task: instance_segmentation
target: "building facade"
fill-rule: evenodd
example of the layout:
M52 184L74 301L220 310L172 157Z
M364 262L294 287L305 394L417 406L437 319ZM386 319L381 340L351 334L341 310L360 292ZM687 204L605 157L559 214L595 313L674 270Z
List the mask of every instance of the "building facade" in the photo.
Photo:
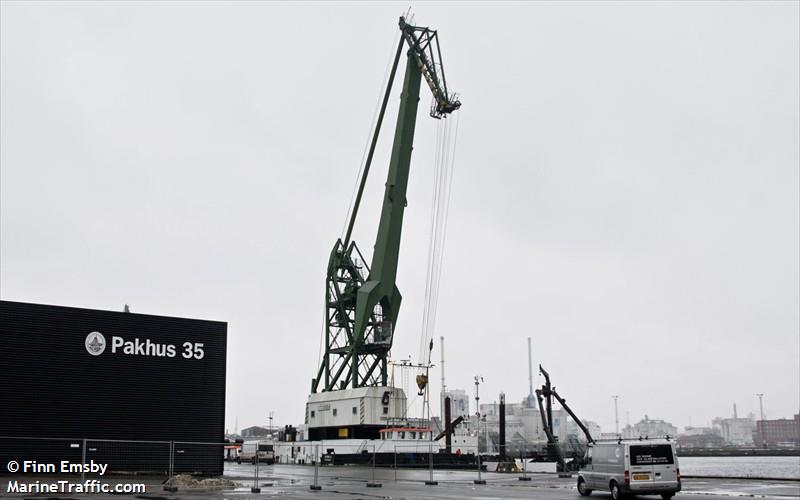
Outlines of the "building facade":
M63 460L106 463L110 471L198 471L210 475L222 474L225 407L227 323L222 322L6 301L0 301L0 378L3 382L4 403L0 416L0 473L5 472L5 465L24 449L27 459L51 464Z
M258 426L252 426L242 430L241 433L242 438L250 439L257 438L261 438L270 435L270 431L266 427Z
M795 414L793 419L760 420L756 422L755 441L755 445L767 448L785 447L800 448L800 414Z
M733 408L733 418L715 418L712 422L713 427L718 429L726 445L733 446L745 447L753 445L753 436L756 426L755 414L750 413L745 417L739 419L736 406L734 403Z
M719 429L711 427L686 427L683 433L679 434L677 438L677 443L680 448L720 448L724 446L725 442L720 433Z
M450 397L451 401L450 415L453 419L459 416L466 416L470 414L469 406L469 397L465 390L461 389L456 389L454 390L446 391L443 397Z
M678 432L677 427L670 423L660 419L649 419L648 415L644 415L644 419L633 425L627 425L622 431L623 437L627 439L635 439L641 437L651 437L677 436Z

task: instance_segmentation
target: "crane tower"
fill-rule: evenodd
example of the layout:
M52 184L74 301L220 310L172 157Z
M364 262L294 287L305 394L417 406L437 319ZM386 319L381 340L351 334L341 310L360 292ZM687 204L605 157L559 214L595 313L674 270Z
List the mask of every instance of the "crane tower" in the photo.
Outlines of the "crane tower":
M404 210L407 204L406 194L421 83L423 77L434 98L429 114L436 119L444 118L461 106L456 94L449 92L444 73L437 31L427 27L413 26L402 16L399 21L401 36L395 55L345 237L337 240L330 254L326 278L325 351L316 375L312 380L306 418L309 427L338 427L336 437L354 437L351 432L342 431L340 419L331 418L321 422L330 403L338 397L362 399L353 409L364 406L363 398L378 397L387 409L386 396L394 389L388 387L388 354L391 349L402 297L395 283L396 278ZM393 83L404 47L406 51L406 66L377 235L371 260L369 265L351 236ZM360 415L359 423L375 422L381 419ZM320 432L317 437L332 437L329 432ZM371 391L358 390L364 388L375 388ZM322 417L317 416L318 411L324 412Z

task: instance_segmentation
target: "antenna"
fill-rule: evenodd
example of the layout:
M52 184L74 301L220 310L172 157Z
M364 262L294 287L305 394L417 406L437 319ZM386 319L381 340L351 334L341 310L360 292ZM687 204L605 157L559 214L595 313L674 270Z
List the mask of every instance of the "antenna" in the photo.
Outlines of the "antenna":
M476 410L476 414L480 419L480 409L479 402L480 398L479 393L479 386L483 381L483 377L477 374L474 378L475 390Z
M444 343L444 336L440 336L441 352L441 386L440 393L441 391L440 402L440 415L444 418L444 402L446 395L445 372L445 366Z

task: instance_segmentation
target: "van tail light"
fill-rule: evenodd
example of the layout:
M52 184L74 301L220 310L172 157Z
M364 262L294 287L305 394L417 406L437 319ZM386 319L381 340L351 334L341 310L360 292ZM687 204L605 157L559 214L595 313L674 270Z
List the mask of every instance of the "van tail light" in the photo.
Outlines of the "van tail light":
M627 485L631 484L630 483L630 474L629 470L625 470L624 473L624 483Z
M679 468L676 468L676 477L678 482L680 483L681 479L680 472Z

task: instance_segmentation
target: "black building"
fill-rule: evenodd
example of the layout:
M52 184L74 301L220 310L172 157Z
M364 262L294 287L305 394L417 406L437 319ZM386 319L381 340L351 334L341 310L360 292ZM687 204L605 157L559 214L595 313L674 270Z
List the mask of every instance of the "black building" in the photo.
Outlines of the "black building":
M0 301L0 390L2 397L0 417L0 473L10 472L5 467L10 460L48 462L92 460L109 464L109 470L196 472L213 475L222 473L224 427L227 323L220 322L4 301Z

